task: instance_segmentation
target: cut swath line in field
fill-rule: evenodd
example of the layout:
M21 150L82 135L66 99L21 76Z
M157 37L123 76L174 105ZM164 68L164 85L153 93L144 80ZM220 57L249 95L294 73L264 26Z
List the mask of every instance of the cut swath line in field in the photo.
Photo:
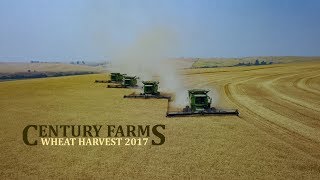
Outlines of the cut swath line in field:
M313 89L317 91L320 91L320 83L314 82L313 84L313 81L318 80L320 79L315 79L320 76L320 75L318 76L317 76L313 78L308 79L306 82L306 86L310 88L311 89ZM318 88L316 88L317 85Z
M315 158L320 159L319 154L312 149L320 149L319 143L309 138L287 128L280 125L274 122L274 118L270 119L272 116L261 116L259 112L255 108L256 106L253 107L243 102L243 100L238 98L239 96L232 90L230 82L224 86L225 92L227 96L231 101L237 105L242 113L243 117L239 117L247 122L247 123L252 124L261 130L272 136L273 136L280 140L285 142L293 147L298 149L302 152Z
M309 102L307 102L293 98L285 94L275 90L272 86L272 84L281 79L286 78L284 77L296 76L297 74L290 75L286 76L282 76L266 82L264 84L263 82L263 87L267 89L268 90L273 93L280 98L291 102L296 104L304 108L306 108L314 110L320 112L320 108L315 105L316 104L312 104Z
M320 91L319 91L315 89L313 89L309 87L307 82L312 79L320 76L320 75L316 75L314 76L310 76L302 78L297 79L294 83L294 87L295 87L304 91L308 93L311 93L317 96L320 96Z

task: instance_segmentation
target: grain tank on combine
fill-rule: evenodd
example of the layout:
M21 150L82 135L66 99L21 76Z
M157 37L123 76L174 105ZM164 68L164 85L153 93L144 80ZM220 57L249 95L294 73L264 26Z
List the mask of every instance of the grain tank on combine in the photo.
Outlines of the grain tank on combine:
M147 99L151 98L160 99L166 99L170 100L171 98L170 96L166 96L160 95L160 92L158 90L159 87L158 86L159 82L157 81L143 81L142 83L144 84L143 89L143 93L137 94L133 93L129 95L125 95L124 98L142 98Z
M212 99L208 94L209 90L197 89L193 89L188 91L188 95L189 105L182 109L182 111L174 112L167 112L167 117L184 116L206 115L239 115L239 114L238 110L234 109L217 109L213 107L211 107Z

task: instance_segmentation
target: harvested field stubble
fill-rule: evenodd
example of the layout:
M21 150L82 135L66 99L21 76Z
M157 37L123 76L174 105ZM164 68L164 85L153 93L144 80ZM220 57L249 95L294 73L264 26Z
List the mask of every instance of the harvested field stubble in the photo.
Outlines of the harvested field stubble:
M96 79L103 79L106 74L75 76L5 82L0 82L0 100L1 138L0 143L2 159L0 177L5 178L28 177L64 177L93 178L98 176L103 177L164 178L180 177L189 178L221 178L226 179L239 177L246 179L253 177L265 178L308 179L318 179L320 175L320 83L320 62L304 62L306 63L271 65L260 67L238 67L207 69L197 69L187 70L183 72L189 87L216 87L220 93L219 101L217 106L227 108L238 108L240 112L240 117L234 116L171 118L166 118L167 101L154 99L122 99L123 95L130 94L134 90L126 89L115 89L105 88L105 84L91 83ZM160 146L69 146L26 146L22 140L22 131L25 126L30 124L86 124L145 125L166 124L165 134L166 142Z

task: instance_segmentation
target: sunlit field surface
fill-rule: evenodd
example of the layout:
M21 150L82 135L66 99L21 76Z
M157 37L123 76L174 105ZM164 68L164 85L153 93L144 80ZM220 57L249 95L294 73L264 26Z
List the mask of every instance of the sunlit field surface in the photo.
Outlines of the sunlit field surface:
M307 62L301 63L269 65L261 66L217 68L203 69L191 69L181 71L189 88L209 88L216 89L220 95L218 101L214 103L217 107L226 108L238 108L240 116L223 116L166 118L167 100L147 99L124 99L123 95L134 92L130 89L115 89L107 88L105 83L93 83L95 79L106 79L106 74L86 75L13 81L0 83L0 141L1 153L0 178L38 177L47 178L79 178L114 177L126 179L130 177L139 179L180 177L185 178L239 178L247 179L251 177L259 178L316 179L320 178L320 62ZM159 146L153 146L149 143L145 146L26 146L22 140L22 130L29 124L63 125L67 124L84 125L106 124L121 125L147 125L166 124L165 134L166 142Z

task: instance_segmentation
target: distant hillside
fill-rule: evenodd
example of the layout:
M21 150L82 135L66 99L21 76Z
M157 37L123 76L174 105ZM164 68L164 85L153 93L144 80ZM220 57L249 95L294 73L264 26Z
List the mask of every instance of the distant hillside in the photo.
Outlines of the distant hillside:
M0 62L0 81L7 80L22 79L31 78L35 78L52 77L61 76L74 75L87 74L100 73L105 71L105 69L101 66L94 67L85 65L77 65L58 63L6 63Z
M312 61L316 61L320 60L320 57L309 57L289 56L257 56L255 57L232 58L207 58L209 59L200 58L192 64L192 68L202 68L219 67L238 66L236 65L249 64L254 65L256 60L258 60L261 64L261 62L265 62L267 64L274 63L272 64L288 63L299 62Z

